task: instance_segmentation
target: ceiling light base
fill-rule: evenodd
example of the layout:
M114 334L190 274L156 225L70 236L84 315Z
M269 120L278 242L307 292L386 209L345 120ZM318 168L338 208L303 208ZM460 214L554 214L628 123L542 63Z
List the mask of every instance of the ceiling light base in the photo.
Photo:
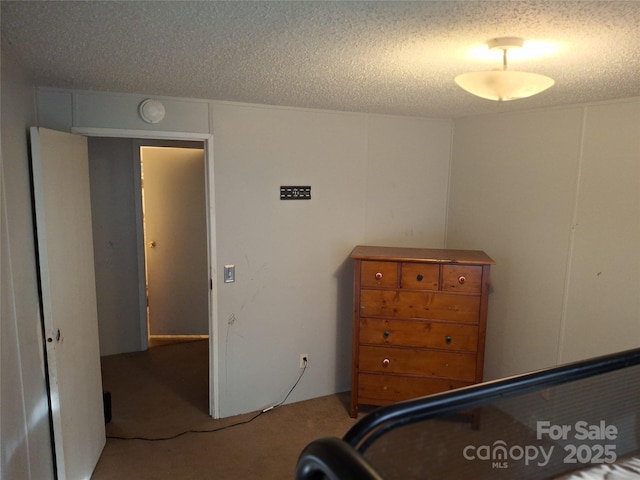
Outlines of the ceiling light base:
M510 50L516 48L522 48L524 45L524 39L519 37L500 37L489 40L487 43L488 49L495 49Z

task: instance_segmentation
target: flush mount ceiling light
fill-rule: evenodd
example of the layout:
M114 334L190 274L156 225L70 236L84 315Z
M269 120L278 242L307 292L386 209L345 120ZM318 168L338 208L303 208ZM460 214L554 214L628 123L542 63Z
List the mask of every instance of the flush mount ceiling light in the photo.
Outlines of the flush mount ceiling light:
M503 37L490 40L487 44L490 49L502 49L503 63L503 68L489 71L465 73L457 76L454 80L463 89L475 95L489 100L504 101L519 99L535 95L549 88L554 84L554 80L546 76L527 72L507 70L507 51L516 48L522 48L524 44L524 39L516 37Z

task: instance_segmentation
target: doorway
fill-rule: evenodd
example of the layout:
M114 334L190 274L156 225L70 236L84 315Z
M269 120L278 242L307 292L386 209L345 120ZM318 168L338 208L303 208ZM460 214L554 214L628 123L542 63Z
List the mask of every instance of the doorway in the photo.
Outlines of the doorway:
M139 138L111 135L104 137L92 132L89 141L89 153L91 166L92 205L94 201L94 182L98 187L95 194L104 196L93 206L94 220L99 219L95 238L97 290L103 301L98 303L100 327L100 348L102 356L147 350L149 343L149 334L154 335L154 328L148 324L145 244L142 209L142 175L140 150L144 148L185 150L198 151L200 156L198 176L202 186L198 203L201 214L198 221L205 236L196 262L200 268L201 285L200 294L204 299L201 303L198 326L183 330L178 328L159 330L160 335L189 335L206 339L209 360L207 365L209 400L208 411L211 416L217 417L216 386L217 376L214 369L216 317L215 299L216 285L211 259L215 259L215 244L212 227L214 218L211 166L210 137L202 140L191 140ZM157 253L167 242L155 240L156 246L151 253ZM100 231L101 227L110 231L106 233ZM178 231L191 231L184 228L177 228ZM170 292L178 287L168 286ZM149 304L153 308L152 298Z
M208 335L208 290L206 199L204 153L204 148L189 147L149 146L139 146L143 237L144 241L147 337L150 345L160 345L196 339L205 339Z

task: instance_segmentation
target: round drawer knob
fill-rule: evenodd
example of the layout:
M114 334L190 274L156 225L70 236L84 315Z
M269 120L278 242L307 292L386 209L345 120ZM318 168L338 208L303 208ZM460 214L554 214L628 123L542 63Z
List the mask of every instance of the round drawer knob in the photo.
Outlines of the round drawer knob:
M464 276L460 276L458 280L459 284L463 285L466 281L466 278Z
M385 332L384 330L383 337L386 339L388 339L390 335L390 333L387 329Z
M450 336L446 336L445 339L445 343L447 344L451 344L452 340L452 337Z
M417 281L420 282L422 281L424 277L423 276L422 274L418 274L416 278Z
M376 280L381 280L383 276L384 275L380 272L377 272L375 275Z
M387 358L385 358L382 362L383 367L385 367L385 368L389 366L390 362L391 361Z

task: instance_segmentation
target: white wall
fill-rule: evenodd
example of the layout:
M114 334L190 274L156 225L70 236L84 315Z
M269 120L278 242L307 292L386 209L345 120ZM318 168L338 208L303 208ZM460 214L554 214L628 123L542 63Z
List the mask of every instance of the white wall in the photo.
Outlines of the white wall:
M640 335L640 311L637 293L640 289L640 102L636 98L627 101L459 119L455 122L446 247L483 249L498 262L492 270L492 292L490 298L485 367L485 378L494 378L638 346Z
M139 271L135 196L140 194L134 189L134 139L90 137L88 142L95 266L100 348L101 355L107 355L140 350L141 340L139 285Z
M366 211L365 237L368 244L404 246L444 246L444 232L440 227L445 224L449 168L449 158L451 154L451 124L440 120L418 119L408 119L400 117L373 117L369 119L367 154Z
M434 194L447 186L450 122L238 105L214 104L213 111L219 272L224 263L235 263L237 283L220 285L220 345L221 393L233 399L245 410L257 404L250 399L260 391L263 407L280 400L298 373L298 359L301 352L310 354L310 366L299 391L293 392L292 401L349 389L351 356L352 292L352 265L347 259L352 248L358 243L437 246L443 245L445 196ZM279 201L279 185L312 185L312 201Z
M41 327L38 300L35 253L30 192L29 163L27 144L28 127L36 123L34 97L34 86L30 77L18 64L3 42L1 61L1 123L0 150L1 154L0 217L0 399L0 478L34 480L52 478L53 474L44 371Z
M236 283L225 284L218 278L217 312L219 350L214 353L219 374L220 413L225 416L269 406L282 400L299 374L299 354L306 353L311 357L308 371L288 401L296 401L349 389L352 309L352 268L347 256L357 243L443 247L452 121L394 117L191 100L169 99L165 104L172 128L195 132L212 131L214 149L216 269L220 278L225 264L236 264ZM150 129L167 130L167 125L148 126L137 117L137 106L144 96L109 94L41 89L39 97L40 116L45 126L63 128L76 127ZM279 201L280 185L312 185L311 201ZM208 106L209 116L202 116L202 104Z
M560 339L559 361L568 361L622 349L639 347L640 340L640 98L626 103L594 105L585 109L584 138L582 145L582 159L577 200L571 262L569 266L566 312Z

